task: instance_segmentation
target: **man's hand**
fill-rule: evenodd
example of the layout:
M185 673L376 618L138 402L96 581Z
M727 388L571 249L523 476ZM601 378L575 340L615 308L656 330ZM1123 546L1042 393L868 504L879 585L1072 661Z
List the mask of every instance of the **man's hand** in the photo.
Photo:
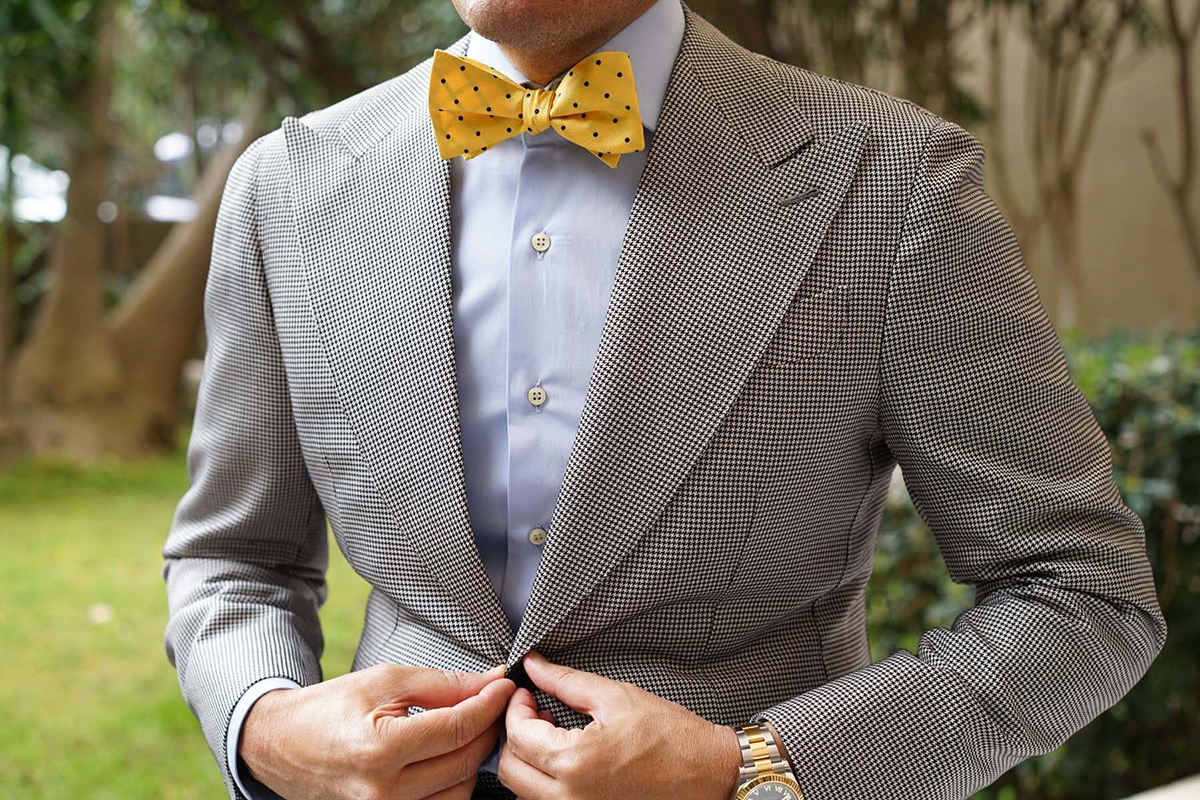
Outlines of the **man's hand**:
M477 770L492 749L501 729L500 717L516 685L504 676L503 664L482 675L397 665L379 665L304 688L269 692L257 701L247 715L238 751L253 777L285 798L312 800L362 798L468 800L475 784ZM407 707L416 705L429 710L409 716Z
M515 690L506 712L506 742L502 748L498 772L499 780L523 800L594 800L637 797L686 797L698 800L728 800L735 789L742 759L734 728L711 723L683 707L631 684L551 663L537 653L530 653L523 661L528 676L538 687L594 720L582 729L560 729L538 711L533 695L523 688Z

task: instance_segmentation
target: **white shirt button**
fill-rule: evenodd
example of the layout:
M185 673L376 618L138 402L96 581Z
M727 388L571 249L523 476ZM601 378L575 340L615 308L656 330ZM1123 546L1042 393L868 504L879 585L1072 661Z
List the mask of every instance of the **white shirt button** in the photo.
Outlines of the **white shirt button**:
M533 248L540 253L544 253L550 247L551 241L550 237L544 232L538 232L532 236L531 243Z
M545 390L540 386L532 386L527 393L527 398L530 403L535 406L540 406L546 402L548 396Z
M548 533L544 528L536 527L529 531L529 541L533 544L539 546L543 545L546 540Z

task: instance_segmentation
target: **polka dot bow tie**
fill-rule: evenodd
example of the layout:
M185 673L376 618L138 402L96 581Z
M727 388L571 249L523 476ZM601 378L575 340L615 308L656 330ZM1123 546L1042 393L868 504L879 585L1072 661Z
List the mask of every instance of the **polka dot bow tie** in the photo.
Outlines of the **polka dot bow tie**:
M446 160L458 156L468 159L478 156L505 139L523 133L537 135L548 129L583 147L610 167L616 167L621 154L644 149L643 130L628 53L620 51L594 52L574 65L554 89L525 88L482 62L435 49L429 88L429 108L441 157Z

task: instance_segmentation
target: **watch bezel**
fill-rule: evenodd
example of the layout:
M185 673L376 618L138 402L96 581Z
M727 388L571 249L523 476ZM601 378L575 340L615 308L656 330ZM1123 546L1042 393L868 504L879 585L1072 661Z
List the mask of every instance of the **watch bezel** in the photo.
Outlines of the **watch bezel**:
M734 800L744 800L750 791L766 783L776 782L784 784L794 791L798 800L803 800L802 790L796 780L788 775L777 773L770 773L753 777L739 786L734 796Z

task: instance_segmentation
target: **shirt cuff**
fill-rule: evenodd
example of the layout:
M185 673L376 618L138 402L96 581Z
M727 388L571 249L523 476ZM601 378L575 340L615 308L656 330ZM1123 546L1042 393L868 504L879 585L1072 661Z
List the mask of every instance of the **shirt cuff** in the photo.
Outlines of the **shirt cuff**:
M293 689L302 688L295 681L281 677L264 678L253 684L247 689L233 709L227 731L227 761L231 775L239 791L250 800L265 800L278 797L276 793L254 779L248 773L243 777L240 773L241 760L238 754L241 732L245 719L255 702L268 692L278 689Z
M484 771L498 774L498 768L500 757L500 751L506 739L506 732L502 729L498 738L490 754L480 766L479 771Z

